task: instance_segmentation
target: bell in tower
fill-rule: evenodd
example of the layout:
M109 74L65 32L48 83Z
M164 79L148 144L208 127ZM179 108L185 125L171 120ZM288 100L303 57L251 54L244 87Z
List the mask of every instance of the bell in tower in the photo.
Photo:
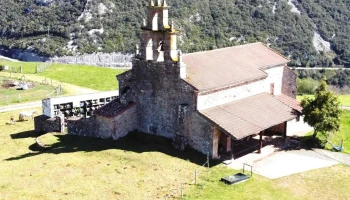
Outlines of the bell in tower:
M173 24L169 25L168 12L169 8L165 0L150 0L148 7L147 18L143 22L143 32L141 35L141 55L138 57L141 59L156 62L172 62L177 61L177 50L176 41L177 33L174 28Z

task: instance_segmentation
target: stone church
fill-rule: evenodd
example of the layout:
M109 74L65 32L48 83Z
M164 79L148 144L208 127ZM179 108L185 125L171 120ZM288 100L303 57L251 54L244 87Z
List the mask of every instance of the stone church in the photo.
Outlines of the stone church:
M221 155L238 152L242 141L246 141L254 136L260 136L260 141L255 142L256 150L260 150L263 135L272 133L283 136L289 136L291 127L298 123L300 114L302 109L296 99L296 76L287 66L288 59L261 43L256 43L182 55L181 51L177 47L177 32L173 23L169 23L168 12L169 8L165 0L149 1L147 17L143 22L140 45L133 60L133 69L117 76L119 83L119 97L103 107L94 112L95 116L88 119L68 122L68 130L69 134L118 139L135 130L172 139L175 147L182 149L189 147L205 154L209 153L214 158L220 158Z

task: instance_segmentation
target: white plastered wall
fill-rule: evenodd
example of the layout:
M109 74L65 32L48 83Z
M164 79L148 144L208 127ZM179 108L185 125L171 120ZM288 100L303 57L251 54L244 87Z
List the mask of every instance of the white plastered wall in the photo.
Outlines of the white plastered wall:
M270 87L273 82L274 86L274 95L281 94L283 73L284 66L280 66L278 67L272 68L264 71L267 73L268 77L264 79L244 85L219 91L214 93L203 95L199 94L197 102L197 109L202 110L210 108L241 99L251 96L266 92L266 93L270 93Z

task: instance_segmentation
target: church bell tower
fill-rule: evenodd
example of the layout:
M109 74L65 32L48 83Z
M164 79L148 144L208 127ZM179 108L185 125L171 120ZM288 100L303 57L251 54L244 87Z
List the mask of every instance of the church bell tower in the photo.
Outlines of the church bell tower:
M147 19L143 19L142 29L143 31L141 35L141 46L140 51L137 50L137 56L140 60L144 60L154 62L162 62L171 63L179 61L179 54L177 48L177 32L174 27L173 23L169 24L168 12L169 8L165 0L150 0L147 9Z

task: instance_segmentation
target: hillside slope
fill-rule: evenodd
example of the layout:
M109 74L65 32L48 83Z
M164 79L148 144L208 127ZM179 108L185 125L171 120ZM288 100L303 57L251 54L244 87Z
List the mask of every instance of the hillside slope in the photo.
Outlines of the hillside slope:
M180 47L185 52L192 52L218 48L251 42L260 41L270 46L284 55L292 59L291 65L306 66L313 66L317 65L328 66L335 64L350 65L350 39L347 33L350 28L349 19L350 13L349 4L344 0L252 0L248 1L240 0L224 0L220 1L204 0L167 0L168 4L171 5L170 15L181 32ZM138 35L142 21L145 16L145 6L149 1L109 0L10 0L0 2L0 45L4 48L17 48L24 49L28 48L46 56L56 56L69 55L77 53L110 52L133 52L135 45L139 42Z

